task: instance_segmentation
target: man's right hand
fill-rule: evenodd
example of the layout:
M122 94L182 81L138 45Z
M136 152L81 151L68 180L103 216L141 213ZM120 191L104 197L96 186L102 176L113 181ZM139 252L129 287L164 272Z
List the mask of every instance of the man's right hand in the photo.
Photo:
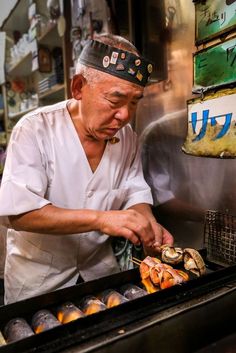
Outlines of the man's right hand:
M138 245L142 243L144 246L151 247L155 241L155 235L152 227L150 222L140 213L134 210L130 209L129 210L115 211L101 211L99 215L98 226L100 231L111 236L121 236L130 240L133 244Z

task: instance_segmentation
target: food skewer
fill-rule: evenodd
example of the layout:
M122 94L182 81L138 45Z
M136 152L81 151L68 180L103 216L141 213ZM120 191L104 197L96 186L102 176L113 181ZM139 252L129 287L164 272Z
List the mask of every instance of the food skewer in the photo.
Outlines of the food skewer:
M139 259L134 257L132 257L128 259L130 260L135 264L139 266L140 266L140 265L142 261L142 260Z
M142 282L149 294L157 291L163 289L170 287L174 285L182 283L188 280L189 278L188 274L183 271L176 269L169 265L161 262L160 260L154 257L147 256L144 260L140 260L136 258L132 257L131 260L134 263L139 266L140 275L141 275Z

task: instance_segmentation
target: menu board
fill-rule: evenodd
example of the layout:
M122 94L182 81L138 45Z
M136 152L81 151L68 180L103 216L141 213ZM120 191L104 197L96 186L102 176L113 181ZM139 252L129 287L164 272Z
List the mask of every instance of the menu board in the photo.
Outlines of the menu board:
M195 11L196 25L195 29L196 33L195 40L196 38L196 44L200 44L209 40L215 37L218 37L222 34L230 31L236 28L236 0L208 0L204 1L197 1L195 5Z
M236 157L236 108L235 104L236 98L236 88L219 91L202 98L198 98L187 101L188 111L188 134L182 150L188 154L199 156L208 156L225 158Z
M208 48L198 52L194 56L194 85L193 90L201 88L205 88L215 86L219 86L225 84L230 84L236 81L236 37L229 40L223 42L219 44Z

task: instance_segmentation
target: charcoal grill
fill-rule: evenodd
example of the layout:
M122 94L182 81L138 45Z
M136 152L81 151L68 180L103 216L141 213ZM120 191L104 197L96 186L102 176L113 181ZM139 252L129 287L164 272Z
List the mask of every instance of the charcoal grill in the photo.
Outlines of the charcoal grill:
M0 353L32 353L45 352L49 353L60 352L68 353L77 352L94 352L98 353L107 352L138 352L191 353L221 338L236 332L236 308L234 304L236 299L236 265L225 267L210 261L206 260L207 274L199 278L193 277L190 281L122 304L112 308L74 321L12 343L0 347ZM13 318L22 317L30 323L34 313L41 309L47 309L53 312L57 306L69 300L76 305L85 295L98 293L109 288L118 290L123 284L132 283L140 286L140 277L138 268L95 280L4 306L0 307L0 330L2 331L7 322Z

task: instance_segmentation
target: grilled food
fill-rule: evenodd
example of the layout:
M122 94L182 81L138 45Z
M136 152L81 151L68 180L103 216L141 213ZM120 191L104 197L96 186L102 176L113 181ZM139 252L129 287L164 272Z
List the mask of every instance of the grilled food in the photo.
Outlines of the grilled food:
M161 246L161 253L162 261L166 263L174 265L180 263L182 260L183 262L183 252L182 248L177 247L173 247L165 244Z
M148 293L152 293L157 291L163 289L170 287L174 285L182 283L188 280L189 278L188 274L183 271L174 269L173 267L167 264L163 263L159 260L153 257L148 256L140 263L140 271L142 282L146 289Z
M190 271L196 275L199 276L203 275L206 271L206 267L203 259L198 251L194 249L190 248L185 248L183 253L184 267L185 269Z

